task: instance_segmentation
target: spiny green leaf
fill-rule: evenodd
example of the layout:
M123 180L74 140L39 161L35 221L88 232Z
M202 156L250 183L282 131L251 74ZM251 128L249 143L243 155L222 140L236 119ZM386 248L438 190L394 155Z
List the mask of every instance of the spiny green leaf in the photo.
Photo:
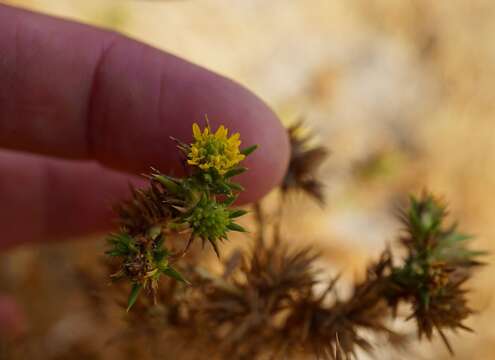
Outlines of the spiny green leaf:
M112 257L116 257L123 256L127 255L127 253L123 253L122 251L118 250L109 250L105 252L105 254Z
M240 192L245 190L244 187L237 183L233 183L229 182L230 183L225 183L233 190L240 191Z
M224 182L218 182L216 185L216 189L219 193L226 194L230 194L232 191L232 189Z
M171 267L167 267L167 268L161 270L163 274L164 274L181 282L188 284L190 284L178 271Z
M241 226L235 223L231 223L227 225L227 228L233 231L242 232L246 232L248 231Z
M133 238L129 235L125 233L120 233L118 234L112 234L108 239L108 243L113 247L110 251L118 252L122 254L122 255L126 255L130 253L135 253L139 251L135 243Z
M248 213L248 211L241 209L237 209L239 210L235 210L231 212L230 211L229 217L232 218L237 218L242 216Z
M180 190L180 187L176 180L164 175L155 174L151 176L159 182L169 191L173 194L177 194Z
M220 254L216 240L216 239L211 238L209 239L208 240L212 246L218 258L220 259Z
M236 201L237 197L236 195L228 197L227 198L223 203L223 205L225 205L227 207L231 206L235 201Z
M473 259L481 256L485 256L489 255L489 252L483 251L470 250L461 248L457 248L459 249L452 249L449 254L447 254L449 258L453 259L466 260L473 260Z
M241 154L248 156L255 151L258 147L258 145L254 145L250 146L241 150Z
M108 241L111 243L127 243L125 244L132 242L133 239L132 238L129 234L125 233L116 233L109 235Z
M131 292L129 296L128 301L127 312L130 310L137 300L139 294L142 288L142 285L137 283L134 283L133 288L132 286Z
M232 169L226 172L224 176L226 177L224 178L230 178L236 176L245 172L246 170L247 172L247 168L243 167L238 167L233 169Z
M465 241L473 239L473 236L465 234L460 233L452 232L442 239L439 243L439 245L444 246L457 246L461 245L459 243L465 242Z

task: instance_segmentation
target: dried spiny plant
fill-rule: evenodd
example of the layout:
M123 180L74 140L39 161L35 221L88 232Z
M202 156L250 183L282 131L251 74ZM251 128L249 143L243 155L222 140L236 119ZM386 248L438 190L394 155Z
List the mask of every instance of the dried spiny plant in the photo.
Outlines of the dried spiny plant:
M355 356L358 348L368 352L372 352L373 344L361 334L385 335L390 338L397 338L401 335L396 333L386 325L390 314L387 302L383 295L387 284L386 278L390 262L389 252L384 252L381 259L375 264L369 267L365 280L356 284L350 297L346 300L340 300L334 291L338 278L332 279L323 294L316 294L313 289L302 294L292 306L291 311L284 328L283 348L287 350L301 348L306 352L312 352L317 358L340 359L349 359Z
M300 190L317 200L320 204L324 204L323 184L318 178L316 173L318 169L327 157L328 153L327 149L321 146L317 146L311 145L313 137L311 134L304 134L305 129L302 121L299 121L288 128L288 133L291 146L291 154L289 166L285 177L281 185L281 189L285 193L295 190Z
M200 327L206 325L209 329L208 333L213 334L217 343L221 344L220 348L226 358L252 358L260 353L264 352L278 341L280 321L291 302L304 289L308 290L315 284L315 277L313 265L316 255L309 249L291 251L283 246L276 247L257 247L231 275L221 281L216 280L207 282L196 305L199 310L195 323Z
M395 257L390 249L384 250L378 260L370 264L363 279L354 283L350 297L340 297L336 290L339 277L323 281L318 252L313 245L302 249L292 248L282 234L280 218L270 223L259 202L253 207L258 230L250 250L244 254L238 250L221 260L222 272L198 266L199 255L181 264L183 275L163 271L182 258L195 236L211 243L217 253L217 241L225 238L228 230L242 230L231 219L244 214L245 210L231 210L229 206L240 187L231 182L231 177L243 171L236 163L213 163L203 142L212 141L217 146L209 127L204 132L194 129L196 142L192 145L179 144L193 170L186 179L175 179L155 171L148 176L151 183L147 190L133 190L133 199L116 208L121 220L121 232L113 237L114 255L121 259L119 275L129 278L135 286L150 287L154 297L136 298L133 292L127 302L122 299L122 287L116 292L122 306L135 306L127 316L127 326L134 332L124 340L130 343L141 335L177 358L206 358L233 359L293 358L302 355L331 360L356 358L361 351L373 353L376 344L385 342L396 348L405 348L410 338L392 327L393 319L414 319L419 339L425 337L430 341L437 332L452 353L452 349L445 334L446 330L468 329L463 322L473 312L467 304L465 284L475 267L481 265L478 259L482 253L468 250L467 244L470 237L458 232L456 225L445 225L447 213L444 203L426 192L418 197L411 197L409 206L400 212L399 217L405 227L398 240L405 253L403 260ZM300 123L288 129L293 149L288 172L281 191L301 191L319 202L323 200L320 182L314 173L326 153L321 147L307 148L307 139L296 136ZM175 239L189 239L183 251L175 252L162 248L165 237L170 244ZM154 267L168 276L158 288ZM411 309L409 317L397 309L401 304ZM181 286L177 281L187 278L192 286ZM221 128L220 133L222 141L228 139ZM249 149L235 156L250 153ZM221 195L228 200L216 200ZM148 281L150 276L154 281L151 286ZM275 210L280 217L283 211Z

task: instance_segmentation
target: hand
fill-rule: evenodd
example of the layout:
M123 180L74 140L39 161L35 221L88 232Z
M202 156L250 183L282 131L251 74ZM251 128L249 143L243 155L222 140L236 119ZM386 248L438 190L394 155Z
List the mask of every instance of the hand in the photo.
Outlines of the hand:
M192 122L201 122L207 114L214 128L222 123L233 132L240 132L244 145L259 144L260 148L245 163L251 170L239 178L246 188L241 202L255 201L280 182L288 162L289 148L287 137L278 119L267 106L250 92L232 81L171 55L114 33L5 6L0 4L0 148L6 149L0 152L0 226L2 230L0 248L35 241L48 241L80 236L109 229L112 222L110 206L128 195L128 183L137 181L136 176L153 166L164 172L180 174L180 162L170 135L186 141L191 139ZM9 327L19 320L14 306L7 298L0 298L0 322Z

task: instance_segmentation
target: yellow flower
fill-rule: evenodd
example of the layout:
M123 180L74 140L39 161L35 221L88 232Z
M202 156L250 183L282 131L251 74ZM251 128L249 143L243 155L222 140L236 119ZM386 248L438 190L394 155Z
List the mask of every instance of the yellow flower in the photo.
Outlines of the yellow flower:
M215 169L221 176L234 167L245 158L245 155L241 154L239 149L241 142L239 132L228 137L228 130L222 124L214 134L208 125L202 132L198 124L194 123L192 129L195 142L190 147L187 160L188 164L196 166L203 170Z

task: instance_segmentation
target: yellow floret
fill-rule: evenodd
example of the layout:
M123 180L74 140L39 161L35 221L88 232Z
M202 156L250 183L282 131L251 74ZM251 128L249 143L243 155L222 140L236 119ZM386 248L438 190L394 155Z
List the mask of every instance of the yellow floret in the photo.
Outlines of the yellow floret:
M190 150L188 154L188 164L196 166L203 170L215 169L221 176L234 167L246 157L242 154L239 149L241 143L239 133L235 133L229 139L228 134L228 129L222 125L213 133L208 125L202 132L198 124L194 123L192 129L195 142L190 146Z

